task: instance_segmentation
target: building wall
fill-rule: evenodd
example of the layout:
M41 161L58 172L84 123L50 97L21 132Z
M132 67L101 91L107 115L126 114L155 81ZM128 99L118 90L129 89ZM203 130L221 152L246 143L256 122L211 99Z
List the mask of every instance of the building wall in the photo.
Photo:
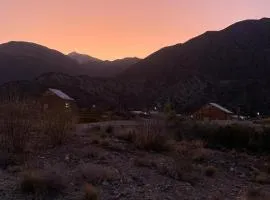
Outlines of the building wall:
M202 120L226 120L231 119L231 115L215 107L210 105L206 105L194 113L194 115L195 119Z
M55 95L44 95L39 98L39 103L40 103L43 110L62 110L71 109L73 113L74 112L78 112L78 109L76 103L73 101L65 100Z

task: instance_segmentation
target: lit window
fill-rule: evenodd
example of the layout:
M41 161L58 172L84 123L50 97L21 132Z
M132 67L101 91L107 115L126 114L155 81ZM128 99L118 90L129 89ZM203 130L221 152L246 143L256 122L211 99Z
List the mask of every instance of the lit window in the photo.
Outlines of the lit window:
M65 103L65 108L68 108L66 109L70 108L70 104L69 103Z

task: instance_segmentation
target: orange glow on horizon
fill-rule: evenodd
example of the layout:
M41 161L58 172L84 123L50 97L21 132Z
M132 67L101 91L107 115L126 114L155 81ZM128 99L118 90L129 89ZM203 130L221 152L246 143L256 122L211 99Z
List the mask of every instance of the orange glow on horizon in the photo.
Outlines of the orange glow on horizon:
M181 43L208 30L219 30L235 22L246 19L268 17L270 8L270 1L266 0L229 0L225 1L205 0L139 0L135 1L127 0L48 0L44 1L28 0L1 0L0 15L1 32L0 33L0 43L8 42L12 40L19 41L31 41L60 51L66 54L74 50L102 59L114 59L126 57L138 57L143 58L157 50L165 46Z

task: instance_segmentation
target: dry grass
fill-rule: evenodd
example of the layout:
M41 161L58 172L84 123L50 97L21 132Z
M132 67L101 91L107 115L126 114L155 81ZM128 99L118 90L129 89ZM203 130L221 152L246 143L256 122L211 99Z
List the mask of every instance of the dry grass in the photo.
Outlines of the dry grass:
M149 120L143 124L134 135L133 141L137 148L142 149L149 151L150 150L158 152L166 151L170 150L170 145L169 147L168 140L169 138L166 131L165 132L165 127L163 123L155 120Z
M47 136L48 140L49 143L55 146L56 145L60 145L64 143L70 136L70 134L74 127L76 122L75 118L72 112L66 111L57 111L59 112L53 111L49 111L45 113L44 114L42 124L42 130L45 136Z
M99 198L99 196L97 188L92 185L88 183L85 184L84 193L84 200L98 200Z
M0 105L0 131L1 147L6 151L11 152L20 153L25 151L29 140L31 131L33 130L34 116L35 110L31 106L31 105L26 102L7 102Z
M55 195L61 193L65 187L62 177L55 173L49 171L35 170L30 170L25 172L24 171L20 185L21 189L23 193L30 193L38 195Z
M116 180L119 178L119 174L117 170L99 165L90 163L83 165L80 170L82 172L80 172L84 180L92 184L96 185L101 183L104 181L109 181Z

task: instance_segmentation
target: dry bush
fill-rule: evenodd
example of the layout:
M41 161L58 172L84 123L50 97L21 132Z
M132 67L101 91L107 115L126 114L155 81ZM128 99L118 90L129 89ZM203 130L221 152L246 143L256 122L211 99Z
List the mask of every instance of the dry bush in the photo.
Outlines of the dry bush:
M213 166L209 166L205 168L204 173L205 175L209 177L213 177L216 173L217 172L217 168Z
M76 118L72 112L68 111L46 111L43 116L41 125L43 133L45 136L49 141L48 142L53 145L60 145L64 143L71 135L71 132L75 126L76 122Z
M134 140L135 132L134 130L125 130L123 131L119 131L116 133L115 134L116 138L120 139L121 140L127 141L128 142L132 142Z
M1 147L5 150L9 152L13 152L17 153L25 151L29 140L31 132L33 128L36 111L29 102L23 101L17 101L13 102L2 102L0 106L0 131Z
M30 193L38 195L55 195L62 192L62 191L65 187L65 185L63 180L61 176L60 176L56 173L48 171L36 170L29 170L31 171L24 172L22 178L20 185L21 189L23 193Z
M270 184L270 176L266 173L264 172L260 172L254 177L253 181L260 184Z
M16 166L20 165L24 163L26 159L26 155L15 153L17 154L11 153L6 153L2 152L1 154L0 152L0 169L7 169L12 166Z
M248 189L244 195L241 199L242 200L268 200L270 197L263 192L261 188L257 187L252 187L248 188Z
M84 196L84 200L98 200L99 198L99 196L97 188L96 189L93 185L86 183L85 185L84 194L85 192Z
M134 143L139 149L150 150L159 152L166 151L170 150L170 147L168 143L169 136L168 136L165 128L164 123L161 122L157 120L148 120L140 127L139 127L137 132L135 132L133 140Z
M191 160L192 159L185 158L187 159L181 158L175 158L174 162L171 164L162 164L157 166L158 172L163 175L170 177L176 180L187 182L191 184L191 185L195 185L198 180L199 180L200 176L200 172L193 164Z
M114 127L110 125L105 128L105 132L109 134L113 133L114 129Z
M167 170L167 174L169 174L174 179L188 182L193 185L197 182L201 175L201 171L196 165L195 166L193 161L194 153L195 152L203 148L204 144L203 142L199 141L193 141L189 142L185 141L182 141L175 144L174 151L173 150L171 157L172 155L173 161L172 168L168 168L165 171Z
M95 185L102 183L104 181L108 181L117 180L119 177L119 172L115 169L95 164L89 163L87 164L85 164L81 167L80 172L82 176L85 181Z
M192 157L193 161L194 161L198 163L200 163L207 162L209 159L211 154L210 150L204 148L200 148L196 150L195 149Z
M144 167L152 168L154 167L158 167L157 163L149 158L145 157L138 157L134 159L134 164L135 166Z
M104 140L103 138L100 142L100 145L104 147L108 147L110 144L110 140L106 138Z

